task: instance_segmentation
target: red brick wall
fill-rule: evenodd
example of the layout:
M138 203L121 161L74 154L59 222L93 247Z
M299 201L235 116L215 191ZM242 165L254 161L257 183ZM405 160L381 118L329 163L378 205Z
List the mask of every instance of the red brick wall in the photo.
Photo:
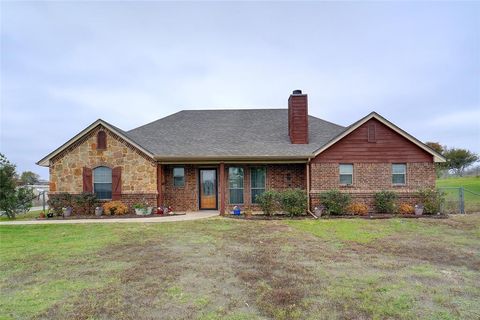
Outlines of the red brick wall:
M229 200L228 179L228 168L232 166L244 168L244 204L240 207L251 206L254 210L258 209L258 206L251 203L250 182L250 167L266 167L266 189L282 190L290 188L298 188L305 189L306 187L305 164L279 164L257 165L246 165L240 164L238 165L226 165L225 168L226 204L228 209L231 210L234 205L231 205Z
M177 165L185 168L185 183L183 187L175 187L173 183L173 168L177 166L173 165L163 165L164 189L164 203L170 206L172 206L174 211L194 211L198 210L198 167L194 165Z
M399 196L399 202L406 202L411 204L415 204L415 199L414 194L418 189L435 187L435 167L433 162L407 163L406 184L400 186L392 184L392 163L373 163L353 162L353 185L350 186L340 185L339 180L339 163L311 163L311 202L312 208L320 204L319 197L319 193L332 189L336 189L350 194L354 200L366 203L373 211L373 197L374 193L384 190L391 190L396 192ZM350 163L347 160L343 163Z
M293 144L308 144L308 99L307 95L303 94L293 94L289 97L288 104L288 127L290 139Z

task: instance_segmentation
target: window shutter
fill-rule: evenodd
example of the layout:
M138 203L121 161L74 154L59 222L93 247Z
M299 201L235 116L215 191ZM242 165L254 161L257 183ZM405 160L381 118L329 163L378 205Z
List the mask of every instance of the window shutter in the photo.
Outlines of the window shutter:
M83 192L89 192L89 193L93 192L92 173L92 169L87 167L84 167L83 170Z
M120 200L121 198L121 191L122 193L121 187L122 183L121 182L121 167L116 167L112 169L112 200Z

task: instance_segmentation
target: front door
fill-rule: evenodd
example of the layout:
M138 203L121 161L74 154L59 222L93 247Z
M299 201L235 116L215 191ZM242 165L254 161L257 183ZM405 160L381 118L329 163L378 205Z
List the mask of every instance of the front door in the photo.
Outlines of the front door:
M200 182L199 191L199 196L200 208L201 210L206 209L217 210L217 173L216 169L199 169L199 177L200 175L199 184Z

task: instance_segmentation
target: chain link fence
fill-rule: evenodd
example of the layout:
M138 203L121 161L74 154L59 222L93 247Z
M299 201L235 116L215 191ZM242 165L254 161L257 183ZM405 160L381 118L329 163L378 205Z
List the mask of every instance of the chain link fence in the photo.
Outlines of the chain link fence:
M463 214L467 213L480 212L480 194L474 192L465 188L461 187L440 187L439 190L445 193L445 202L441 209L442 213L457 213Z

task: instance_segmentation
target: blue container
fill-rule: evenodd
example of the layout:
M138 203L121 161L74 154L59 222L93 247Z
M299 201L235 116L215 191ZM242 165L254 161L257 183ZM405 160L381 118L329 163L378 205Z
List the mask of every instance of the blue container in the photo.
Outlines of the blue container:
M234 208L233 210L233 214L236 215L240 215L241 213L241 212L240 208Z

